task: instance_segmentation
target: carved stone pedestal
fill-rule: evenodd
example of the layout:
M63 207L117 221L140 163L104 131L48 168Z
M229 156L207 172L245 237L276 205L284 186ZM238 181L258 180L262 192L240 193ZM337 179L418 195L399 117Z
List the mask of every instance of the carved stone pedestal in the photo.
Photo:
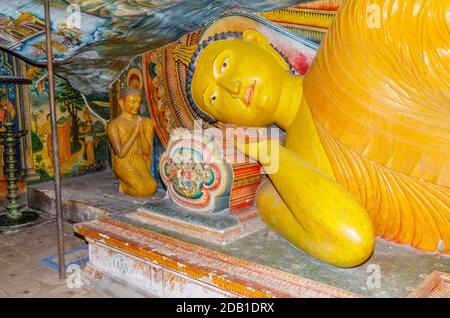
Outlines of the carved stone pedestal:
M354 297L358 295L278 270L221 253L203 246L180 240L139 225L124 221L123 216L103 218L75 225L75 231L86 238L89 244L89 271L100 286L105 279L114 281L143 295L162 297Z

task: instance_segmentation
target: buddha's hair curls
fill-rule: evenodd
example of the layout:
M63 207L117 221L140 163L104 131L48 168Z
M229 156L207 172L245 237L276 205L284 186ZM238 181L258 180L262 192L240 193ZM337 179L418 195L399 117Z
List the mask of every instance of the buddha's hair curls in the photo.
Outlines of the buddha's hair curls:
M195 71L195 68L199 57L203 50L210 44L214 42L219 40L238 39L242 39L244 33L240 32L225 32L219 33L209 37L200 44L198 46L195 52L187 69L186 83L186 87L188 102L199 116L205 121L211 124L218 122L215 119L203 112L200 108L195 102L192 95L192 82ZM271 45L285 61L288 65L290 70L294 70L291 64L287 58L282 52L272 45Z

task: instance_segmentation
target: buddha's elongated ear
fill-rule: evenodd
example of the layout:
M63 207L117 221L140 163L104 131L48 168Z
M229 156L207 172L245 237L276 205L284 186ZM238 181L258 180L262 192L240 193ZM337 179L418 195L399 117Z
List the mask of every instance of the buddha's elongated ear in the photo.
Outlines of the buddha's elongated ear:
M249 29L243 32L243 39L246 41L260 45L266 47L279 62L285 70L290 70L290 66L289 65L286 61L280 54L272 45L261 32L258 31L253 29Z
M243 32L243 39L249 42L258 43L256 44L266 45L270 46L270 44L263 34L256 30L252 29L248 29Z

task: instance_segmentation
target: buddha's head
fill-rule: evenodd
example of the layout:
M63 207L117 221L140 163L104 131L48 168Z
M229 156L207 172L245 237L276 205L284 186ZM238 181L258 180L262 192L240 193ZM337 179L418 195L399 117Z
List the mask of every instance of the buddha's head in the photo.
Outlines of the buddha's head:
M255 30L247 30L242 33L232 32L217 34L199 45L192 59L188 69L187 84L187 91L193 105L204 119L210 122L218 121L240 125L258 127L267 126L273 124L276 111L285 79L290 76L290 65L286 60L268 41L261 33Z
M121 92L120 97L118 101L118 103L122 112L128 114L132 115L136 115L138 112L140 106L141 100L141 92L137 90L133 89L126 89Z

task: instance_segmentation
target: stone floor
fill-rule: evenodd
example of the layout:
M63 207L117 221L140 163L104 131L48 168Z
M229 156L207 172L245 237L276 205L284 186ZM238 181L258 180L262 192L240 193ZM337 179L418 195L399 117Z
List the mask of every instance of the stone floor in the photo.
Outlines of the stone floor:
M58 272L40 263L41 259L57 254L56 241L56 225L53 219L43 224L38 225L18 233L0 236L0 297L41 297L45 298L49 297L62 298L88 298L107 297L103 294L87 287L77 288L70 288L67 286L77 286L74 282L75 276L68 275L69 280L59 280L58 276ZM65 223L65 246L67 250L86 245L85 241L75 236L72 229L72 225Z

